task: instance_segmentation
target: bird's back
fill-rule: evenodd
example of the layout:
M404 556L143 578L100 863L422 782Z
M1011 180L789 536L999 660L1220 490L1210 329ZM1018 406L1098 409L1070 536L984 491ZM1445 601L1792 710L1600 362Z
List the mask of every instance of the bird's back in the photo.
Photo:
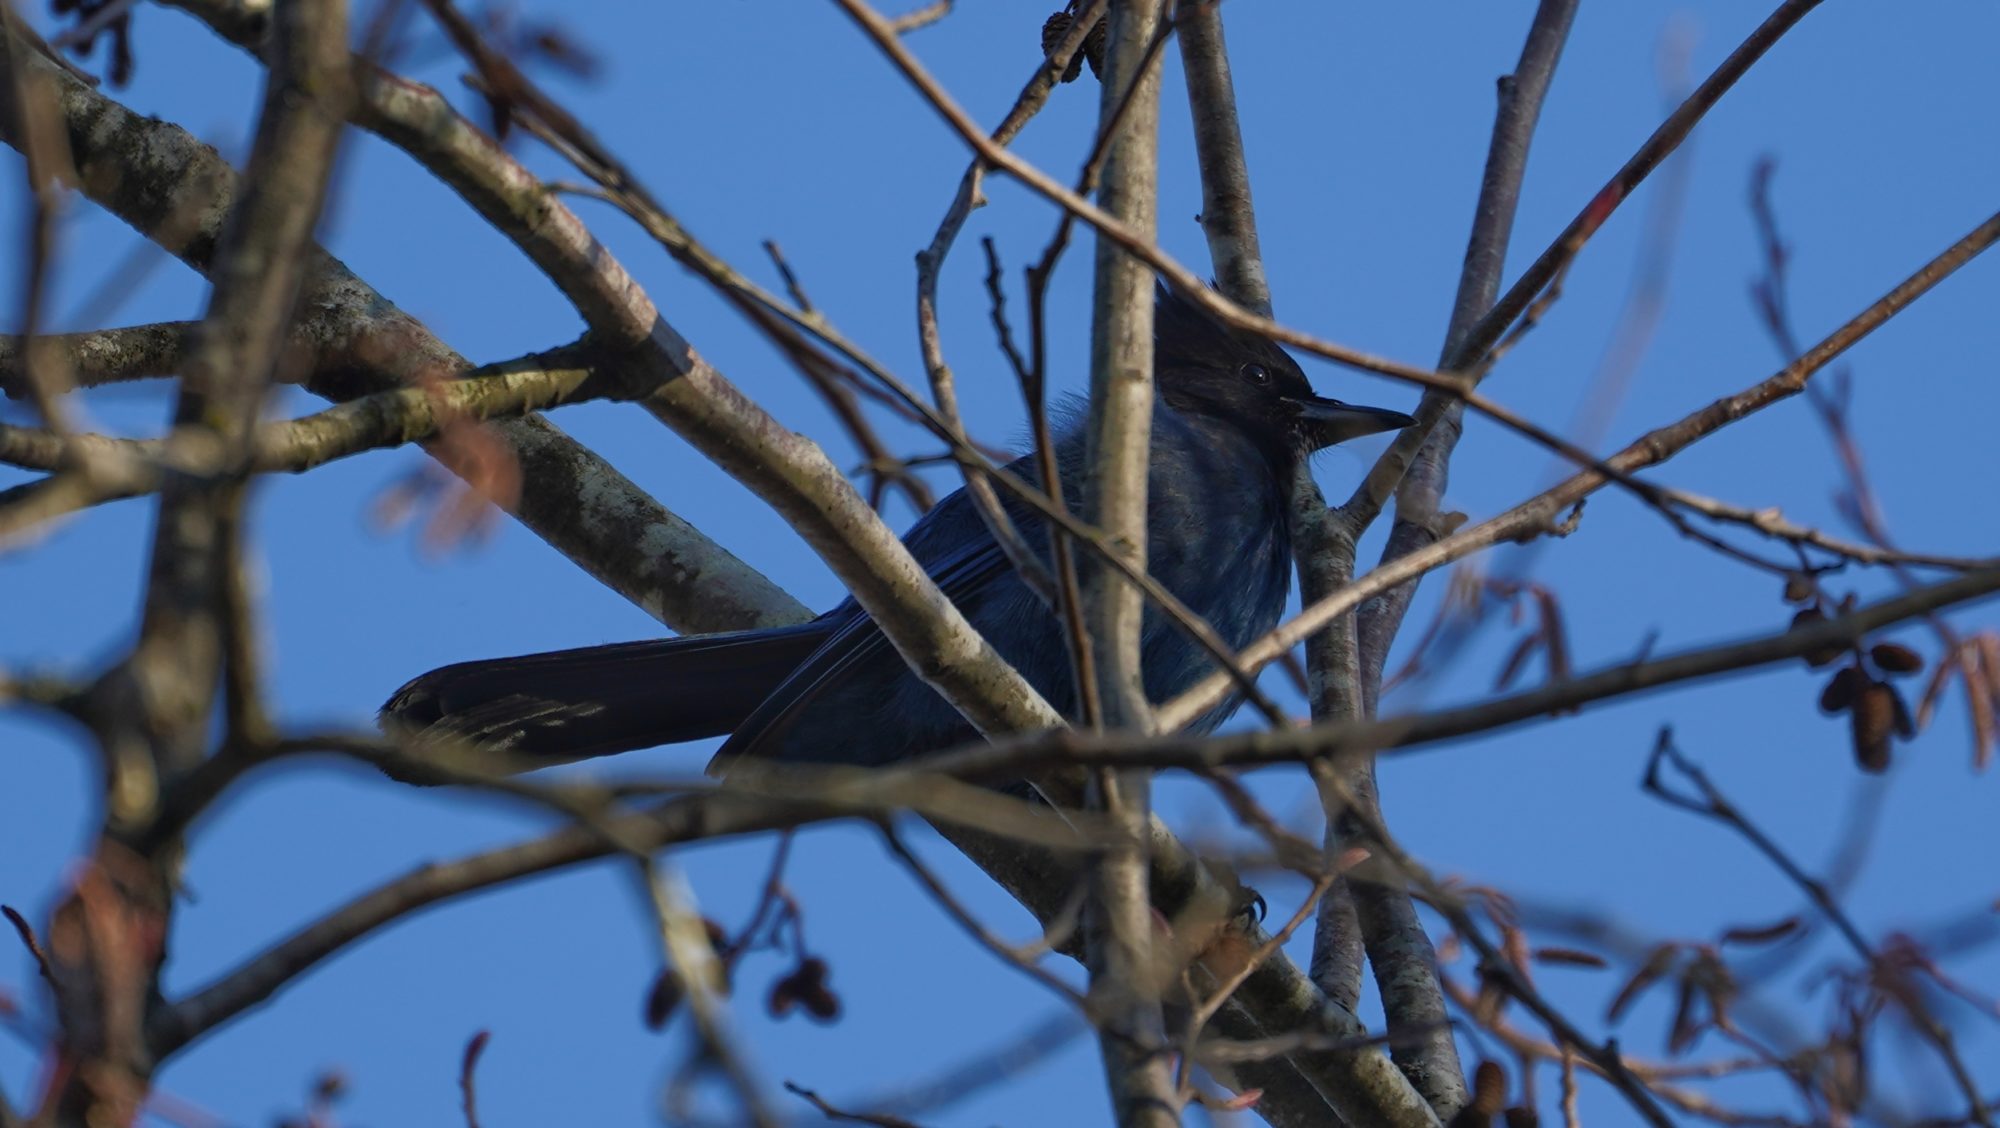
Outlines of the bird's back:
M1148 503L1148 571L1214 628L1234 650L1274 627L1285 603L1290 549L1284 489L1267 456L1233 427L1159 407L1154 412ZM946 701L915 676L850 599L827 615L844 627L727 742L718 760L745 754L782 760L882 764L933 752L973 740L976 734ZM1060 713L1076 713L1070 662L1058 621L1006 562L963 489L946 498L905 535L906 544L973 625ZM1212 659L1155 608L1148 606L1142 630L1142 668L1149 698L1162 702L1215 669ZM1070 428L1057 444L1069 509L1080 514L1086 450L1081 428ZM1026 542L1047 561L1048 531L1042 519L1002 490L1003 503ZM1239 703L1233 698L1196 723L1203 731L1219 723ZM1026 481L1040 482L1029 457L1007 467Z

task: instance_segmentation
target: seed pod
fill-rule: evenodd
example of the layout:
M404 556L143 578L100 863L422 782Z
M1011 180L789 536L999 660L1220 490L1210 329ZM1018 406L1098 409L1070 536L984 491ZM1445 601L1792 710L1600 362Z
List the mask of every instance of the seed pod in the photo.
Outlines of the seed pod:
M679 1005L684 995L684 990L678 973L671 969L663 969L656 978L648 995L645 1007L644 1020L647 1027L655 1031L662 1029Z
M1812 598L1816 589L1814 582L1804 574L1794 573L1787 578L1783 590L1783 598L1785 602L1795 604L1803 603Z
M783 1019L800 1001L794 977L786 976L774 982L766 1000L767 1013L774 1019Z
M1899 675L1919 673L1924 667L1924 661L1918 653L1909 647L1894 643L1876 643L1870 650L1870 659L1885 673Z
M1820 710L1827 715L1834 715L1846 711L1852 704L1858 693L1868 680L1866 676L1858 666L1848 665L1838 670L1823 688L1818 703Z
M1475 1071L1471 1106L1487 1116L1498 1115L1506 1105L1507 1076L1504 1068L1496 1062L1488 1060L1479 1063Z
M837 995L821 984L818 989L808 993L801 999L809 1016L822 1024L834 1022L840 1016L841 1006Z
M1897 695L1886 683L1871 681L1862 689L1850 712L1852 744L1857 763L1864 771L1877 774L1886 770L1890 762L1890 737L1895 725Z
M1087 34L1083 44L1081 53L1088 62L1094 76L1102 80L1103 76L1108 35L1108 21L1101 18Z
M1051 55L1056 49L1072 26L1074 20L1067 12L1058 11L1046 19L1041 32L1041 45L1045 56ZM1071 59L1059 81L1065 83L1073 81L1080 75L1084 52L1080 49Z

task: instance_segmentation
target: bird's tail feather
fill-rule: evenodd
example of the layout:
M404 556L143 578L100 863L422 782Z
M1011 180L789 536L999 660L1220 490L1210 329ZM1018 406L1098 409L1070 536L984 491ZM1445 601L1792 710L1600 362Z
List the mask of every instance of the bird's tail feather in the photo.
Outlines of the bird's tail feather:
M827 637L828 628L817 621L793 627L608 645L454 664L425 673L400 688L383 706L379 719L385 731L417 739L443 738L505 753L521 769L728 734Z

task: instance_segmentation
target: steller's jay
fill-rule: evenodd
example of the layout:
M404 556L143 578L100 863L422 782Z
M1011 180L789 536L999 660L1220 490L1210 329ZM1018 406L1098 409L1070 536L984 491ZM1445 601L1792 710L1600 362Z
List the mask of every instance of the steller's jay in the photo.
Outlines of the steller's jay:
M381 710L384 728L414 735L442 734L500 750L532 766L728 734L711 769L737 756L877 766L973 741L976 731L912 671L852 598L810 622L781 628L608 645L451 665L424 674L399 689ZM1181 296L1161 288L1155 311L1155 400L1148 482L1148 571L1238 650L1277 625L1286 597L1291 564L1290 481L1299 462L1313 452L1354 437L1409 426L1409 415L1316 396L1296 363L1271 341L1233 331ZM1061 713L1076 716L1071 661L1058 620L1013 569L962 489L937 504L904 537L907 548L974 627ZM1215 669L1210 655L1151 607L1142 624L1142 673L1149 699L1164 702ZM1079 511L1087 457L1085 427L1071 418L1056 433L1057 458L1067 504ZM1002 490L1003 505L1029 547L1048 559L1048 527L1027 506ZM1234 695L1189 727L1210 732L1241 703ZM1006 467L1029 483L1040 484L1032 456Z

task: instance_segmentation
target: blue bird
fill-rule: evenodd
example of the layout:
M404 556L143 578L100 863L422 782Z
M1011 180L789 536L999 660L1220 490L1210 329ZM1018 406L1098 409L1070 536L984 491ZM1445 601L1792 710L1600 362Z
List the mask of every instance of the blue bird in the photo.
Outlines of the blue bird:
M781 628L618 644L455 664L426 673L400 688L381 709L384 730L422 737L441 734L504 751L534 766L725 735L711 770L743 755L778 761L884 765L972 741L977 732L911 670L852 598L808 623ZM1184 297L1162 288L1155 310L1155 401L1148 478L1148 571L1237 651L1276 626L1289 585L1292 539L1288 485L1299 462L1318 450L1356 437L1411 425L1409 415L1316 396L1293 358L1264 338L1236 332ZM909 551L973 626L1061 713L1077 715L1071 661L1058 620L1012 568L963 489L940 501L903 537ZM1142 671L1147 696L1158 703L1181 693L1217 667L1210 656L1155 608L1148 608L1142 626ZM1063 489L1072 512L1080 512L1087 454L1081 418L1062 424L1055 441ZM1038 514L1003 490L1003 505L1033 552L1048 560L1048 529ZM1189 727L1210 732L1242 702L1235 694ZM1027 482L1041 482L1031 455L1006 467Z

